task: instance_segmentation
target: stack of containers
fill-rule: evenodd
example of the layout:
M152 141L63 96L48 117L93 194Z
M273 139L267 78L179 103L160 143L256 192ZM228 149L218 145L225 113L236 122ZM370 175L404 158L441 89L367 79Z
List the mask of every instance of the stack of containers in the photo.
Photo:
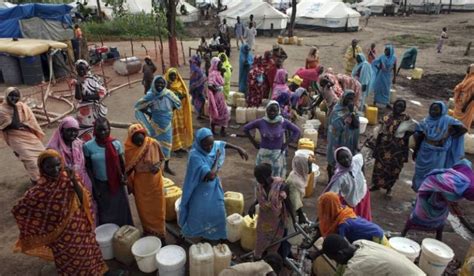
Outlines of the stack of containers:
M257 119L257 108L255 107L248 107L246 111L246 121L249 122L253 121Z
M247 122L246 115L246 108L244 107L237 107L236 110L236 123L241 124L245 124Z
M261 106L257 108L257 118L261 118L265 116L266 114L266 108Z

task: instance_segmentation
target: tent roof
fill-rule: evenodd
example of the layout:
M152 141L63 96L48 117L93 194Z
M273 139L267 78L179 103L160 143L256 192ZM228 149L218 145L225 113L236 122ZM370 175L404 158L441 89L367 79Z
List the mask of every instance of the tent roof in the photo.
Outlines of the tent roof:
M263 2L260 0L252 0L248 1L243 1L237 6L230 8L227 13L222 13L218 16L223 17L237 18L235 17L239 16L242 18L248 18L252 13L254 16L254 20L262 19L263 18L269 19L282 18L280 19L288 18L288 16L284 14L277 10L267 2Z
M296 17L317 18L337 18L356 17L360 17L360 14L356 11L347 6L346 4L338 0L302 0L297 6L297 12ZM286 11L291 13L291 8Z
M125 2L126 10L131 13L142 13L140 12L150 13L153 9L151 0L126 0Z

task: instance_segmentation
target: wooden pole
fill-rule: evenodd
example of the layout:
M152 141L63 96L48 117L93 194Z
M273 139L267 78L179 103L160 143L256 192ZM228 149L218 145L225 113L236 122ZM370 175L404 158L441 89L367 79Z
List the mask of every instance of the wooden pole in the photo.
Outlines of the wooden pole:
M470 52L470 47L471 49L472 42L469 42L467 46L466 50L464 54L464 56L469 56Z
M105 72L103 66L103 61L101 58L100 63L100 65L102 73L104 80L104 84L106 89L108 90L108 87L106 79Z
M160 46L160 52L162 68L162 74L164 74L166 69L163 55L163 43L162 39L161 34L159 34Z
M132 56L134 56L134 51L133 40L131 37L130 40L131 48Z
M180 40L182 51L182 53L184 65L187 65L186 58L183 45L182 37L181 36Z
M155 61L159 60L158 59L158 53L157 46L156 33L154 36L154 40L155 54Z

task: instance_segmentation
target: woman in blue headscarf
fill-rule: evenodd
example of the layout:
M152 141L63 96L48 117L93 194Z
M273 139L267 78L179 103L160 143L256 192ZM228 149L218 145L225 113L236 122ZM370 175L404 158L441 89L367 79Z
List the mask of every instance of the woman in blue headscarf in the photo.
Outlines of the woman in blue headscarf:
M395 84L397 61L393 46L389 44L385 46L384 54L380 56L372 62L372 67L375 74L373 82L372 89L375 94L374 101L374 105L378 103L383 104L390 108L390 91L392 83Z
M154 78L151 88L144 97L139 100L135 105L135 117L147 130L150 136L158 141L165 158L165 172L174 175L174 174L169 167L169 161L171 153L173 133L172 124L173 110L181 108L181 103L178 97L171 91L166 88L166 81L163 76L159 75Z
M335 150L341 147L347 147L354 156L358 152L359 133L360 135L359 126L359 117L355 111L354 98L355 100L355 93L351 90L346 90L343 95L330 114L328 121L328 143L327 148L328 176L328 180L331 179L336 162L334 155Z
M223 141L215 141L211 130L207 128L202 128L197 131L189 156L180 207L179 221L178 222L185 237L200 237L209 240L213 240L226 239L226 215L224 203L224 194L218 173L219 170L223 165L225 157L225 149L236 149L244 161L248 159L248 155L242 148Z
M371 64L367 62L366 58L365 58L364 54L360 53L356 56L357 63L352 71L352 76L358 80L362 87L361 95L359 103L359 110L363 112L365 108L365 100L368 95L370 90L370 86L374 75Z
M417 192L426 175L434 169L450 168L464 156L464 134L468 131L461 122L447 115L448 111L446 104L441 101L436 101L430 106L429 115L418 124L414 136L416 143L412 159L416 162L415 167L415 172L412 183L413 190Z
M248 85L247 81L249 72L253 62L253 54L251 53L251 49L247 44L243 44L240 49L239 73L239 91L246 94L247 93Z

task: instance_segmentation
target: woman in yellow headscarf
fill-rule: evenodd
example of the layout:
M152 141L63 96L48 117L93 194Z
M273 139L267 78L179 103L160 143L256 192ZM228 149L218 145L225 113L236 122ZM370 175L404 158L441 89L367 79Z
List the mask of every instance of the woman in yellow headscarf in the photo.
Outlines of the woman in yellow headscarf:
M165 74L165 78L168 84L167 88L174 92L176 96L180 99L182 108L177 110L174 110L172 126L173 128L172 151L184 151L192 145L193 141L192 111L189 92L184 81L176 68L169 68Z
M128 130L128 136L125 145L125 156L126 172L129 178L128 185L129 190L134 194L138 212L145 234L154 235L160 237L164 242L165 234L165 201L163 189L162 163L165 159L158 142L153 138L149 137L144 127L139 124L132 124Z
M467 73L463 81L456 86L454 90L454 100L455 104L454 113L454 117L459 120L463 122L464 126L468 129L469 133L474 117L474 63L468 67Z
M232 73L232 66L227 55L224 53L220 53L218 56L220 60L222 63L222 69L225 70L223 75L224 79L224 90L223 90L226 100L228 100L229 96L230 89L230 85Z

